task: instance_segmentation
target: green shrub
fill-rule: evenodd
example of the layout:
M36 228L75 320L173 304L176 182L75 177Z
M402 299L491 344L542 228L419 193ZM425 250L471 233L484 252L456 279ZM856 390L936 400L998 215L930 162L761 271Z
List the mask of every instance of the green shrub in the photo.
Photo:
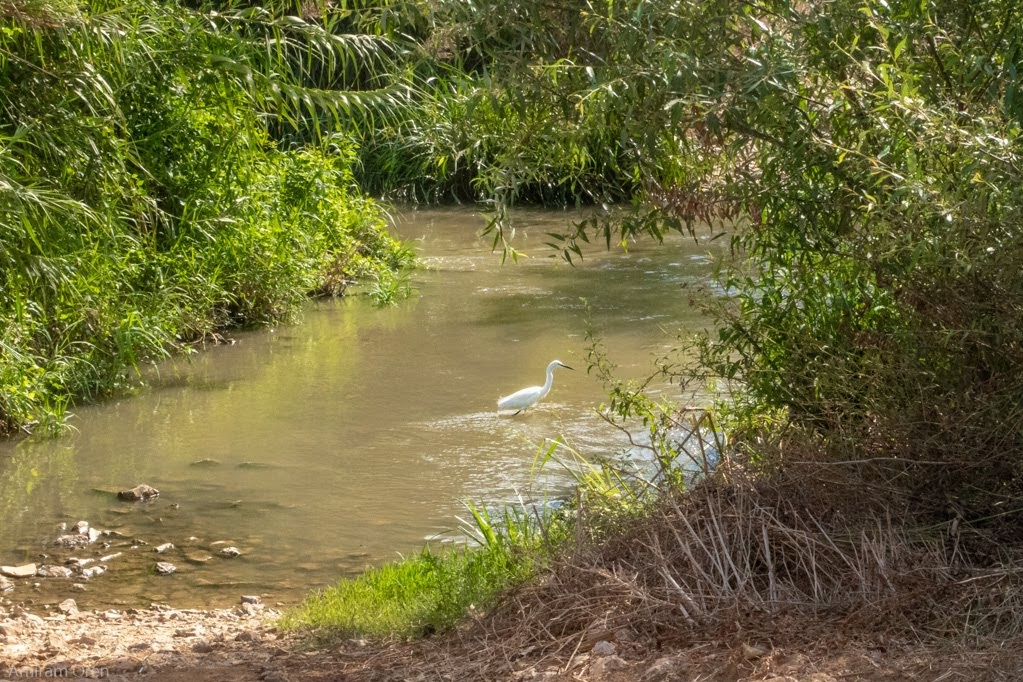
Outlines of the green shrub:
M301 94L283 72L272 82L255 67L269 61L264 43L248 40L250 31L273 31L273 21L259 14L218 14L225 24L212 31L212 18L170 5L140 1L126 5L91 3L88 14L55 23L8 17L0 34L0 364L0 431L59 421L69 401L113 391L130 379L131 368L231 326L267 323L287 317L309 293L341 294L352 279L409 265L411 254L386 234L381 210L356 187L351 171L356 151L347 138L327 135L314 145L290 148L269 136L265 107L282 88Z

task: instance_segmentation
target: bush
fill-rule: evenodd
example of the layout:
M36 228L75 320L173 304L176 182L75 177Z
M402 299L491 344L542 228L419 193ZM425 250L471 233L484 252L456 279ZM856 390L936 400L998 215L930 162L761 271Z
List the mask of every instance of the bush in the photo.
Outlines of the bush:
M91 4L89 16L66 16L57 24L9 18L0 36L0 96L4 112L0 126L0 432L43 421L57 423L70 398L88 398L117 388L128 379L131 368L233 326L272 322L288 316L309 293L342 294L350 279L409 264L410 255L385 233L381 211L356 188L351 172L355 149L345 137L325 137L317 146L284 148L269 135L261 107L268 93L258 90L258 71L236 69L241 58L257 64L263 56L231 30L212 31L206 17L167 4L137 2L126 5Z

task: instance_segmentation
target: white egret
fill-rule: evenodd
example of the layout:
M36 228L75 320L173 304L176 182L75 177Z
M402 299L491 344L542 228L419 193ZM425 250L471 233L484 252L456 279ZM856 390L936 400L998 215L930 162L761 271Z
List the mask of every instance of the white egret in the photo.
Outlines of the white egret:
M554 359L548 365L546 371L546 382L541 386L534 386L522 389L510 395L500 398L497 404L499 410L516 410L515 415L535 404L547 395L553 385L553 374L556 367L562 367L570 370L574 369Z

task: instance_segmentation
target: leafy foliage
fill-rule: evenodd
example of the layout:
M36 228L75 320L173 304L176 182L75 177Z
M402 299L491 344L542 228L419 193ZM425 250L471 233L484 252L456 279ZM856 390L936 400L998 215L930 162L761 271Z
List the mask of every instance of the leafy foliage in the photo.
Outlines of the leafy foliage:
M346 41L303 19L279 20L258 9L202 14L159 3L137 2L126 5L91 3L88 14L33 21L21 16L40 16L32 5L8 13L0 37L0 425L0 430L46 422L58 424L70 397L91 397L122 384L127 368L215 334L226 326L267 322L286 317L309 292L340 293L352 278L409 263L410 255L385 234L381 214L356 188L351 171L355 152L347 137L325 136L315 145L289 148L272 138L263 112L282 114L277 120L315 132L321 118L353 113L360 93L320 92L301 81L309 69L341 69L373 50L368 40ZM299 45L320 45L313 59L297 60Z
M508 6L486 0L438 3L429 40L437 84L418 118L378 134L366 149L386 152L378 187L409 187L408 194L488 197L496 201L495 245L501 245L502 206L518 201L585 202L632 199L636 210L619 222L612 211L554 239L567 258L578 252L577 241L695 229L708 221L732 229L735 261L721 273L726 290L734 294L721 308L720 334L704 344L700 367L685 369L731 380L744 389L739 418L751 438L782 415L833 461L882 462L873 473L914 498L922 508L943 513L949 503L981 516L1018 490L1023 434L1023 346L1022 95L1023 26L1016 3L997 0L976 3L842 0L815 3L635 0L623 3L526 2ZM417 168L405 177L386 169Z

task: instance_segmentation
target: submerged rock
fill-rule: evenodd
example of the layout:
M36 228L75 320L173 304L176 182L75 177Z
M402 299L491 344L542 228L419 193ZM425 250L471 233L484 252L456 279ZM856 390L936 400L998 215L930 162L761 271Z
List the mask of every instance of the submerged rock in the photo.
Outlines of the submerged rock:
M14 590L14 583L4 576L0 575L0 594L6 593Z
M213 555L207 552L201 551L187 551L185 555L186 560L192 563L206 563L212 559Z
M169 543L164 543L154 548L155 553L163 553L167 551L175 548L175 544L167 542Z
M157 489L145 484L140 484L129 490L123 490L117 493L120 500L136 502L141 501L149 501L158 497L160 493Z
M219 553L223 556L230 558L233 558L238 556L242 553L238 548L233 546L222 548Z
M55 539L54 544L63 547L82 547L89 544L88 536L81 535L77 534L68 534L62 535Z
M222 462L213 458L204 458L197 460L190 463L190 466L201 467L219 466Z

